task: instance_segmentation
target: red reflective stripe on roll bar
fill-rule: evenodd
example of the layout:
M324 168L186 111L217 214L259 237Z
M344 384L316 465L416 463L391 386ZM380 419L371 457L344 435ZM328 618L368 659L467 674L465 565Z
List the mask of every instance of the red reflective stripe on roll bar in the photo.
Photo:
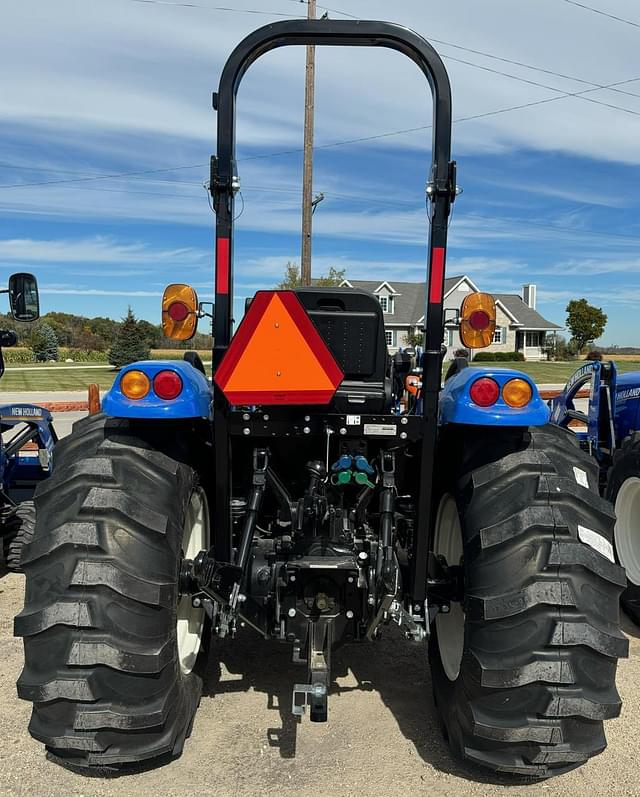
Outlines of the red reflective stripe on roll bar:
M230 259L230 238L218 238L216 249L216 293L223 294L229 294Z
M443 299L443 290L445 251L444 247L437 247L432 249L432 254L430 268L430 276L429 303L441 303Z

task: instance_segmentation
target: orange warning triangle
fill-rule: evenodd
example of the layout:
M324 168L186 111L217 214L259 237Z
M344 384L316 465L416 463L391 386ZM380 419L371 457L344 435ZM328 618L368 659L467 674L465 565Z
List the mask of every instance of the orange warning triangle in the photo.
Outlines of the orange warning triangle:
M290 291L264 291L257 294L239 327L215 375L215 381L231 404L325 404L329 402L343 378L342 372L295 294Z

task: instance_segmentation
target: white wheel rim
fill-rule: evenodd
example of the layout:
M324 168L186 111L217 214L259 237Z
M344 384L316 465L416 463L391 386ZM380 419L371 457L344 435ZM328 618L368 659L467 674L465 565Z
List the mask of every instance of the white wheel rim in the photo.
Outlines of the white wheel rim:
M640 585L640 477L630 477L623 482L616 497L615 508L616 517L615 532L615 539L618 556L626 571L628 579L635 585Z
M182 673L186 676L192 671L200 650L205 617L204 609L193 607L191 596L187 595L179 599L177 609L177 638L178 656ZM208 533L208 509L205 494L200 488L193 492L185 519L182 542L182 551L185 559L194 559L197 554L206 547L206 541Z
M437 638L441 662L446 675L451 681L455 681L459 675L464 645L465 616L461 603L451 601L449 613L440 613L436 615L436 624ZM457 566L461 564L463 553L462 533L459 516L455 500L450 494L445 494L441 500L437 514L434 541L434 553L445 557L448 565Z

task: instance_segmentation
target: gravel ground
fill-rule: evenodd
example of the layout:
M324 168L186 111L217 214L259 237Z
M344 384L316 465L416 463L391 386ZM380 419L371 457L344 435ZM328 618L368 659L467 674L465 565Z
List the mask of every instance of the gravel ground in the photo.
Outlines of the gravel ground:
M618 684L625 703L623 717L607 724L609 747L604 753L576 771L547 782L515 785L453 760L440 734L433 704L425 646L408 644L390 632L377 644L349 646L336 653L328 724L296 723L290 714L291 687L301 671L289 661L289 647L264 643L249 634L216 646L221 664L209 663L204 695L182 758L157 769L113 779L83 778L47 760L42 746L27 734L30 705L16 698L15 683L22 666L22 642L12 637L12 619L23 603L23 577L5 573L0 579L0 645L3 652L0 691L0 794L46 797L192 797L196 795L222 797L321 797L396 797L423 794L432 797L457 797L495 795L640 795L637 764L640 756L639 716L640 643L637 629L626 620L625 629L631 638L631 657L620 665Z

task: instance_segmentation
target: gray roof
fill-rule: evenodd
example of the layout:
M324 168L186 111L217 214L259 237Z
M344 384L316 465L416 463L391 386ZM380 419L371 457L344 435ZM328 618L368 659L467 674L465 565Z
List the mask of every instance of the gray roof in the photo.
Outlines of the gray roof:
M426 292L425 284L421 282L402 282L386 280L396 293L393 317L387 318L387 324L413 326L424 316ZM558 330L562 327L547 320L539 313L527 305L518 294L492 294L496 300L500 301L511 315L515 318L520 329L531 330ZM374 293L385 280L347 280L353 287ZM457 285L466 276L460 275L445 278L444 293L445 295Z
M374 293L378 287L386 281L396 291L393 316L388 318L387 322L396 325L414 326L424 315L426 296L426 285L422 282L402 282L377 279L379 280L347 280L353 287ZM445 294L454 287L464 277L458 276L445 278Z
M522 329L537 330L560 330L562 327L547 320L539 313L527 305L519 295L515 294L492 294L496 300L501 302L507 309L510 314L516 318Z

